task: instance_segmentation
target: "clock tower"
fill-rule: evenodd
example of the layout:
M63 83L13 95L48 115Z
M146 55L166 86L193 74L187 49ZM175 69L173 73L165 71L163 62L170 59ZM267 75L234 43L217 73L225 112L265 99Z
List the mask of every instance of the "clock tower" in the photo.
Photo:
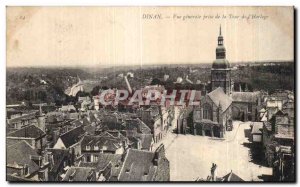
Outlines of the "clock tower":
M211 81L212 91L219 87L221 87L226 94L229 95L231 94L231 72L230 65L227 59L226 58L226 50L223 43L223 38L221 30L221 25L220 27L218 39L218 45L216 49L216 60L213 62L211 70Z

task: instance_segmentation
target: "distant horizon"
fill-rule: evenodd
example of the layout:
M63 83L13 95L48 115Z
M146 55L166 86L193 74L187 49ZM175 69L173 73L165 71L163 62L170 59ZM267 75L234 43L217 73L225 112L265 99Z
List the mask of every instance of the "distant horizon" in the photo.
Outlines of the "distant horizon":
M101 65L87 65L89 66L82 65L78 65L74 66L70 65L60 65L62 66L56 65L50 65L41 66L43 65L29 66L7 66L6 64L6 68L88 68L100 68ZM195 63L171 63L149 64L143 64L142 67L143 66L147 67L152 66L173 66L180 65L184 66L193 65L193 66L198 64L199 65L208 65L214 63L212 62L198 62L200 63L195 62ZM260 63L258 64L265 63L295 63L294 60L267 60L263 61L244 61L232 62L228 62L231 64L235 64L254 63ZM125 67L142 66L140 65L141 64L124 64L126 65L111 66L107 66L102 69L108 68L121 67Z

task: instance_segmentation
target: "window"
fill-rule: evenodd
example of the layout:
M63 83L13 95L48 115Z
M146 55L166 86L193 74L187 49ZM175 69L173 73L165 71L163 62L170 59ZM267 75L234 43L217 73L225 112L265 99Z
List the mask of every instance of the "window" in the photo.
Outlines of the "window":
M94 162L97 162L98 160L98 155L94 155Z
M94 150L99 150L99 146L97 145L95 145L94 148Z
M212 120L212 110L210 105L209 104L205 104L203 107L203 119L207 119Z
M87 154L86 159L87 162L91 162L91 157L92 156L88 155Z
M90 146L88 144L86 147L86 150L90 150Z

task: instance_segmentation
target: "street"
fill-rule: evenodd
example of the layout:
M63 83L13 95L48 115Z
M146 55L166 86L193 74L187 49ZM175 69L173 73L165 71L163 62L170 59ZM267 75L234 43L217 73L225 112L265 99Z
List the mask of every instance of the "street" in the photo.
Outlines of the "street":
M204 136L185 135L179 134L169 133L162 141L166 149L166 155L170 162L171 181L193 181L199 178L206 179L209 174L210 176L210 170L212 163L217 164L217 176L221 177L227 174L232 170L236 174L246 181L262 181L261 176L266 175L271 175L273 169L258 165L252 162L249 146L244 146L250 143L247 137L245 137L245 132L250 130L250 122L244 122L234 121L234 130L226 133L225 139L221 139Z

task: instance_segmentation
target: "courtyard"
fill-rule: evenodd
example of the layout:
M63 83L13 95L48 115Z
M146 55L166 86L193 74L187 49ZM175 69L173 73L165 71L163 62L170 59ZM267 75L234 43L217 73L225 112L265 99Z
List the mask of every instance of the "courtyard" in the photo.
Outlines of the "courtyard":
M227 174L232 170L236 174L246 181L263 181L265 177L272 174L272 169L258 164L252 158L251 147L251 143L246 135L250 130L250 126L251 122L246 122L234 121L233 125L234 127L233 131L227 132L224 139L213 138L205 136L184 135L180 134L169 133L162 141L166 149L166 155L170 162L170 169L171 181L194 181L199 178L206 179L209 174L210 176L210 171L212 163L217 164L217 176L221 177Z

